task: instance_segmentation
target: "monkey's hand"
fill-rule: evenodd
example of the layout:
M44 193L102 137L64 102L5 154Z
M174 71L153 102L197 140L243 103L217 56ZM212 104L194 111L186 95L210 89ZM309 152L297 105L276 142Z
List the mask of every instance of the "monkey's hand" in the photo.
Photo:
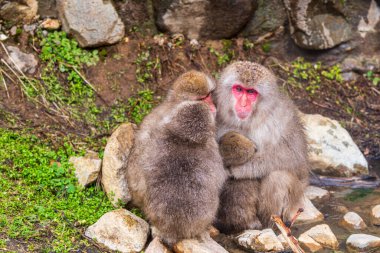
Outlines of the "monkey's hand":
M176 138L179 138L180 140L192 143L205 143L208 138L213 138L215 128L210 111L207 105L202 102L197 103L189 104L182 106L178 108L176 113L168 124L167 127L171 135Z
M230 131L221 137L219 141L219 149L225 166L229 167L230 166L236 166L244 164L250 160L251 160L253 156L256 152L256 148L255 144L251 140L244 136L234 131Z

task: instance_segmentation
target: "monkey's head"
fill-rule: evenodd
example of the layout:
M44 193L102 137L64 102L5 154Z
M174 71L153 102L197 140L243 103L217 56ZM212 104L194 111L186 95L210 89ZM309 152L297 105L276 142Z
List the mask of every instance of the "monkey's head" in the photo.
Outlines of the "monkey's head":
M217 99L218 111L221 113L229 113L221 117L232 117L235 122L245 122L254 117L257 111L265 111L265 107L271 106L276 101L279 93L274 74L264 66L256 63L245 61L240 61L232 64L223 70L218 84L217 95Z
M215 82L209 77L205 74L201 72L192 70L187 72L183 74L178 78L177 78L168 94L168 100L177 102L194 101L198 101L203 102L209 106L210 111L214 114L216 113L216 109L211 97L211 93L216 87Z

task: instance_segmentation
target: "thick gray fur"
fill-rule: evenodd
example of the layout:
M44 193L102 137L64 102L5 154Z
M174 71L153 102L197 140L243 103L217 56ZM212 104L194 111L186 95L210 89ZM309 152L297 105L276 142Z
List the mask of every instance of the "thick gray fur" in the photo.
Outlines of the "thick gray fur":
M229 168L232 179L225 186L221 200L219 214L229 213L233 214L240 213L239 216L230 217L218 216L217 224L221 228L228 228L223 232L228 232L253 228L260 228L258 219L264 227L269 225L271 215L280 215L287 221L301 205L301 200L308 182L309 166L307 158L307 145L303 127L300 121L296 107L290 99L278 89L275 75L262 65L250 62L237 62L228 66L222 73L215 94L217 106L217 134L218 138L231 131L237 132L253 141L257 149L251 160L244 164ZM257 101L254 105L252 114L242 121L237 117L234 110L235 100L231 93L231 88L234 83L244 84L257 90L259 94ZM252 217L252 206L257 206L257 217ZM244 183L248 178L256 183ZM243 224L240 220L250 220L251 222ZM240 210L245 208L246 212ZM240 192L242 196L238 197Z

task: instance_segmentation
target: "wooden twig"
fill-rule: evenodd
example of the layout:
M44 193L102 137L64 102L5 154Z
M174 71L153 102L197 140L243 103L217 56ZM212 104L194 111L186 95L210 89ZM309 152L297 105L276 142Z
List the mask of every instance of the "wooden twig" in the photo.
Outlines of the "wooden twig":
M293 236L292 236L290 228L287 227L279 216L275 215L272 215L271 219L276 225L287 242L294 253L305 253L301 247L300 246L297 239Z
M1 71L0 73L0 78L1 78L5 88L7 95L8 98L10 98L10 96L8 90L7 83L6 85L5 79Z

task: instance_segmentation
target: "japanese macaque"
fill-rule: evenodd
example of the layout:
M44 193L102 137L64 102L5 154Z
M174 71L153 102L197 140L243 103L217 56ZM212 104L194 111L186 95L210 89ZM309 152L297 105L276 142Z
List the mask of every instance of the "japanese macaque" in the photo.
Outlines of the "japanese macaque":
M215 83L207 76L200 72L190 71L179 77L174 83L165 101L151 112L143 121L139 130L136 135L135 143L127 167L127 181L131 191L133 204L141 208L151 223L157 228L159 237L170 246L181 239L198 237L205 233L215 218L219 203L219 195L227 176L216 140L215 115L215 106L212 101L210 93L215 89Z
M301 206L301 202L304 190L308 183L309 166L308 166L306 141L303 127L298 116L296 107L288 97L279 90L275 76L264 66L250 62L236 62L227 67L222 73L215 92L217 108L217 135L220 140L220 148L226 167L230 173L230 178L225 185L220 200L221 204L218 213L218 217L215 224L223 232L235 232L247 229L259 229L263 226L269 225L271 215L279 215L288 221ZM231 150L229 156L225 159L225 150ZM253 150L246 151L243 156L242 151L246 147ZM234 135L234 140L228 137ZM251 145L247 144L251 141ZM242 159L245 155L246 159Z

